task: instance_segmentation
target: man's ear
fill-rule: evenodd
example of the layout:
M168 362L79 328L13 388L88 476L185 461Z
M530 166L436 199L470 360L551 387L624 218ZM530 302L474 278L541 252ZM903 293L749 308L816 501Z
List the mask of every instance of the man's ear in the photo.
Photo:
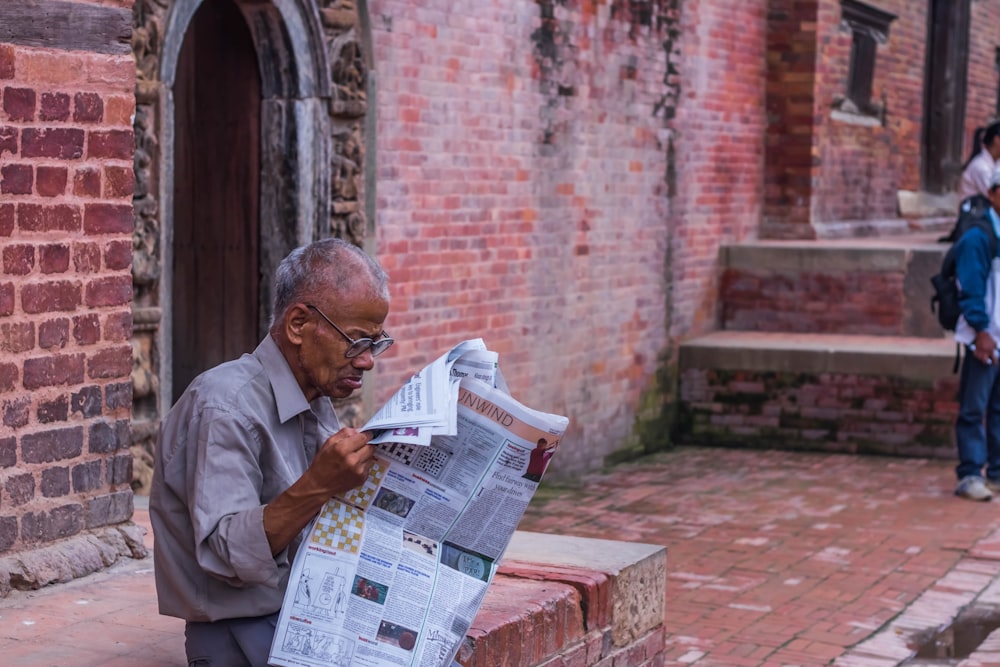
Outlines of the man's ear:
M286 312L283 321L283 326L286 338L292 343L297 345L302 343L303 329L311 319L308 309L303 304L293 304Z

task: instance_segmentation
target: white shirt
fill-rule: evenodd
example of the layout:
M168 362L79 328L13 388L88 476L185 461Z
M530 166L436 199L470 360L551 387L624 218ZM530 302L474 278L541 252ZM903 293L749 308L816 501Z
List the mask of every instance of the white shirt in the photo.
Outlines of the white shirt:
M986 194L989 189L990 180L998 165L988 150L983 149L969 164L963 172L958 190L961 200L976 194Z

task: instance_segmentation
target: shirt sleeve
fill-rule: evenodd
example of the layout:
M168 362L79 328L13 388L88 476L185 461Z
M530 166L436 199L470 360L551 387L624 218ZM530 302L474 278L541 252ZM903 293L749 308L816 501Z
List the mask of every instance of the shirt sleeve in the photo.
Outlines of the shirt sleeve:
M273 557L263 527L263 504L261 497L263 478L260 466L260 446L256 433L240 416L217 409L208 409L203 414L197 434L197 444L193 469L188 472L190 507L197 562L204 571L237 587L248 584L277 587L279 583L279 563L288 560L285 551Z
M967 323L978 332L987 328L990 320L985 301L987 284L991 262L989 240L981 229L974 228L965 233L959 240L956 247L956 276L959 287L959 305Z

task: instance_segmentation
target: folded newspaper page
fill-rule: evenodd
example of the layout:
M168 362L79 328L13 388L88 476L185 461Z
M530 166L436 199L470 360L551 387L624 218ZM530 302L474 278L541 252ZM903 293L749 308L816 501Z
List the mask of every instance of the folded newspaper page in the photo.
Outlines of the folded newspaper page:
M269 664L282 667L447 667L451 663L480 606L500 560L569 422L566 417L532 410L510 397L494 354L478 339L465 341L420 371L362 428L378 432L377 460L364 486L329 501L314 522L295 559L271 649Z

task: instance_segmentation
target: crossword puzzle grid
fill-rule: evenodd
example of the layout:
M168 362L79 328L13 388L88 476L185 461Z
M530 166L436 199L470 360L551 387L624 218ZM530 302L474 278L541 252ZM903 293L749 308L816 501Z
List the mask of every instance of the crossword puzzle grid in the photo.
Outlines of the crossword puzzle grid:
M422 447L397 443L384 443L378 447L386 456L423 472L435 478L439 477L451 454L443 449L431 446Z
M311 541L318 545L355 554L359 551L362 536L363 514L360 510L340 502L333 501L327 504L315 525L312 534Z

